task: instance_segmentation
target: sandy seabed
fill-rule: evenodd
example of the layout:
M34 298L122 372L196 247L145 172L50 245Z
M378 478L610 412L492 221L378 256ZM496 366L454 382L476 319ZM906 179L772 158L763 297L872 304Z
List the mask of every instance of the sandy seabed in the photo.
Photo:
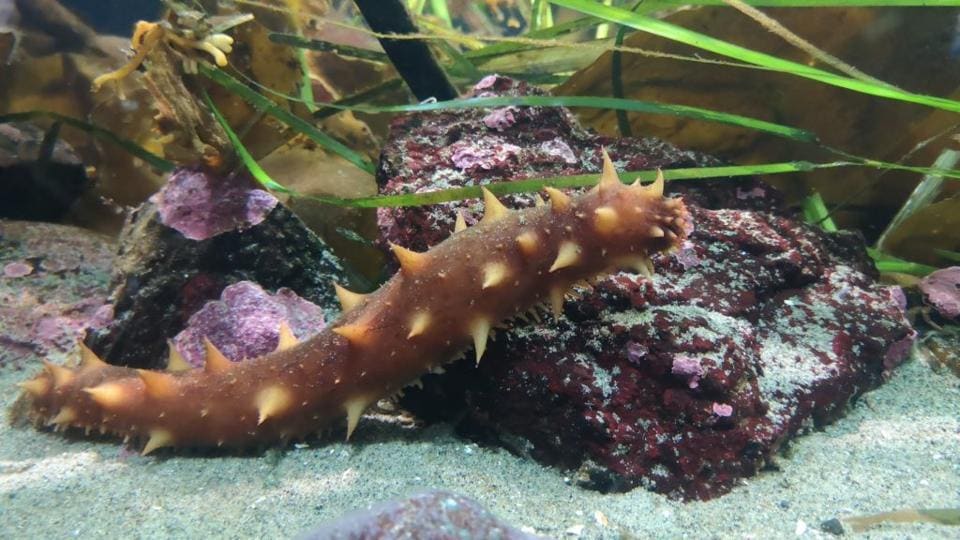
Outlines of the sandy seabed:
M431 488L443 488L470 496L513 525L551 538L833 538L819 529L820 522L832 518L909 508L960 508L960 379L949 373L935 373L923 362L915 359L898 369L887 384L863 397L841 421L796 439L778 461L779 470L764 472L712 502L681 503L640 489L624 494L602 495L570 484L566 474L495 448L483 448L455 436L447 425L409 431L363 421L352 442L305 446L250 457L138 456L114 441L91 441L23 428L0 427L0 538L290 538L350 510ZM960 528L930 524L887 524L855 538L960 538ZM15 385L29 374L8 368L0 370L0 396L6 410L19 392Z

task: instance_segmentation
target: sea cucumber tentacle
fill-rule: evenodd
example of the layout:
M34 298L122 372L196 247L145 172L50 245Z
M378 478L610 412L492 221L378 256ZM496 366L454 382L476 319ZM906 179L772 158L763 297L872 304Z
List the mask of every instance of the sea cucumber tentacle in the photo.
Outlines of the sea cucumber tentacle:
M77 368L49 363L34 379L21 383L33 419L56 429L82 428L144 441L143 454L165 447L248 447L306 437L347 416L347 435L353 432L363 411L379 398L389 396L473 346L479 363L490 331L497 323L526 314L532 307L545 303L560 311L566 291L575 283L626 266L648 274L652 269L650 254L676 248L685 236L689 218L681 201L662 197L663 177L648 187L622 185L608 158L599 184L589 192L573 197L549 188L550 203L512 212L485 189L486 216L475 226L461 230L427 252L418 253L394 246L402 269L376 292L360 296L338 287L345 314L320 334L299 343L289 334L271 354L236 364L226 362L212 344L208 344L206 366L184 370L184 362L172 353L168 372L152 372L107 365L89 351L83 351L83 362Z

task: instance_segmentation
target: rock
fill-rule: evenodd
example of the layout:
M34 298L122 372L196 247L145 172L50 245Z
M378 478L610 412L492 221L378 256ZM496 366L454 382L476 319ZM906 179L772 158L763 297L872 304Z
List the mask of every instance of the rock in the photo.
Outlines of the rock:
M829 235L790 219L766 213L690 207L697 227L684 251L655 261L657 274L653 281L624 272L604 281L567 306L564 317L514 328L492 344L478 369L465 362L450 370L444 379L423 379L428 388L441 385L440 395L459 396L467 411L458 431L485 441L526 441L522 451L543 462L567 469L590 467L580 475L582 486L603 490L626 490L640 485L683 499L708 499L729 491L740 479L756 474L793 435L838 417L851 400L882 382L889 371L903 360L914 334L889 290L876 284L860 239L852 234Z
M750 179L668 184L668 193L685 197L696 228L681 251L654 259L658 275L653 280L622 272L578 292L581 298L566 304L564 316L518 325L491 342L479 367L469 360L451 365L445 375L424 377L425 390L408 389L402 404L427 419L459 418L458 431L477 440L496 443L547 464L578 471L574 476L582 486L605 491L622 491L641 486L682 499L708 499L728 492L742 479L758 473L794 435L840 416L849 402L880 383L907 354L915 334L903 315L896 289L880 286L860 236L850 233L829 234L799 221L783 206L782 197L771 187ZM386 192L398 192L400 180L418 177L414 190L438 189L465 180L464 168L483 181L512 175L577 174L594 170L601 140L623 168L707 163L711 161L647 139L614 141L584 134L562 109L519 109L490 120L491 111L478 111L454 124L454 113L413 115L395 121L410 134L396 137L387 147L382 163ZM453 212L416 209L383 211L380 225L389 241L430 245L446 236ZM469 162L452 158L458 140L482 142L507 136L514 147L508 159L497 153L475 153ZM536 141L537 132L575 152L577 165L558 158L546 165ZM517 92L523 85L495 79L491 86Z
M931 306L943 317L949 319L954 319L960 316L960 266L954 266L935 271L921 279L918 286L924 296L924 300Z
M73 351L85 328L102 326L110 320L111 310L107 298L107 285L114 244L109 238L75 227L41 223L0 220L0 345L0 366L12 365L19 367L49 356L57 356Z
M242 281L250 281L269 291L286 288L299 297L320 307L328 318L335 318L340 309L331 283L342 279L343 271L337 258L295 215L244 176L210 178L214 173L199 169L182 169L174 172L166 188L131 215L123 231L111 281L111 297L116 317L107 327L88 333L86 344L109 363L141 368L163 368L167 357L167 340L182 331L190 318L208 301L217 299L227 286Z
M535 540L541 537L523 532L501 521L475 501L467 497L442 490L432 490L403 499L387 502L367 510L357 511L337 519L301 536L301 540L366 540L381 539L400 540L426 538L466 538L480 540Z

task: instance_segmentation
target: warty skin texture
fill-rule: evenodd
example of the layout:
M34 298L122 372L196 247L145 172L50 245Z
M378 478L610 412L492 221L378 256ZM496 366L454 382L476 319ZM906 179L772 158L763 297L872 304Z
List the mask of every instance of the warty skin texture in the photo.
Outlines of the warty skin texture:
M492 328L545 303L559 311L565 294L574 283L626 267L651 272L648 254L676 248L686 235L689 218L681 200L663 198L663 177L649 186L621 184L608 157L598 186L575 198L548 187L549 204L511 212L485 189L486 216L476 226L462 229L424 254L393 246L402 269L373 294L360 295L338 288L345 314L322 332L298 344L286 328L276 352L240 363L231 363L209 343L206 366L192 370L173 354L167 371L145 371L107 365L85 348L78 368L48 364L36 378L22 383L31 419L58 429L77 428L144 440L144 455L162 447L255 447L304 438L346 417L348 438L364 410L473 346L479 363Z

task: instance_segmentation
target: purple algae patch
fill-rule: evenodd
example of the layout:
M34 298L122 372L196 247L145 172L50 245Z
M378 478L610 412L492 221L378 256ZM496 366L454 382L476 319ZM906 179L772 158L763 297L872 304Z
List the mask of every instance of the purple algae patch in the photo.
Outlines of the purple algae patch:
M960 316L960 266L953 266L933 272L920 281L919 287L927 302L941 315L946 318L952 319Z
M276 294L269 294L254 282L244 281L229 286L224 289L219 300L210 301L190 317L186 327L172 340L187 362L196 367L202 366L205 358L203 339L207 338L231 360L237 362L267 354L277 348L280 324L286 322L297 338L303 340L322 330L324 323L323 312L321 308L301 298L289 289L279 289Z
M503 131L516 123L516 119L514 113L517 109L514 107L501 107L493 110L483 118L483 123L489 128L498 131Z
M699 385L699 381L704 372L699 360L690 356L684 355L676 355L673 360L671 371L673 374L686 378L688 385L691 389L695 388Z
M712 404L712 410L714 414L720 417L728 417L732 416L733 412L733 407L728 404L716 403L716 402Z
M279 201L269 193L256 187L247 176L233 174L221 177L202 169L184 168L173 173L164 188L150 199L156 204L163 224L176 230L191 240L204 240L226 232L250 227L261 223Z
M518 146L507 143L498 144L488 139L474 142L466 142L456 143L452 148L451 162L458 168L465 171L480 169L487 170L492 170L502 166L506 162L516 158L521 150Z

